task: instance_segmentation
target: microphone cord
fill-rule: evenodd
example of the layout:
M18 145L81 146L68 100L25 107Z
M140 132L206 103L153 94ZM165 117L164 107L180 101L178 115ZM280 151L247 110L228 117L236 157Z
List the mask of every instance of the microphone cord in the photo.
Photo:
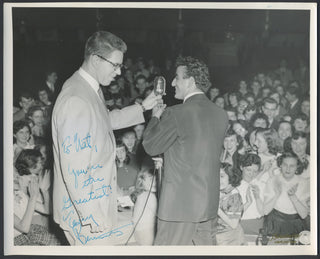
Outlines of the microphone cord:
M156 169L154 169L153 174L151 185L150 187L146 201L141 214L136 224L135 225L133 230L130 235L125 244L125 246L127 246L129 241L132 237L136 229L136 228L140 221L143 215L147 205L148 199L149 201L149 196L150 196L153 185L154 180L155 176L155 173ZM161 170L161 166L160 169L158 170Z

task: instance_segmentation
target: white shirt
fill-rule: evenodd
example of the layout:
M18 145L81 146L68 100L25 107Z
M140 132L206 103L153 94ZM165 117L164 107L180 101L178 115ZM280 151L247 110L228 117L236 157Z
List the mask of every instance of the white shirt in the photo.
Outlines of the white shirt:
M202 92L194 92L189 94L184 98L184 102L189 98L192 96L200 94L205 94Z
M260 198L263 203L263 200L265 185L264 183L256 179L254 179L249 183L243 180L242 180L240 184L237 188L241 196L244 205L247 202L246 197L247 189L248 189L250 185L256 185L259 187L260 193ZM243 213L241 220L257 219L262 217L263 215L259 212L257 207L256 200L251 190L250 192L252 200L251 204Z
M274 209L286 214L296 214L297 212L287 193L288 190L298 183L298 187L296 193L296 195L301 202L307 207L307 202L310 197L310 190L309 181L303 178L298 175L294 175L292 179L288 181L282 177L282 173L269 179L269 181L267 182L264 194L264 201L267 202L275 196L274 186L276 182L280 182L282 191L275 204Z
M80 75L84 78L93 89L99 97L98 91L100 87L98 82L88 73L82 68L80 67L78 71Z
M298 99L295 100L295 101L290 104L290 105L291 110L298 101Z

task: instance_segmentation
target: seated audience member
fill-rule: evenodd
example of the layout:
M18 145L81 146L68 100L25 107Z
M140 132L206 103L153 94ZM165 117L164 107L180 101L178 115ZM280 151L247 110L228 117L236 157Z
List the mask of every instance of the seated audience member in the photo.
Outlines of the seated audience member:
M309 128L309 117L306 115L302 113L300 113L295 116L292 121L293 128L295 132L302 131L300 132L308 133L310 129Z
M295 117L296 115L300 113L301 107L301 103L299 97L299 93L300 95L299 89L295 87L289 87L286 92L286 94L285 96L289 103L287 109L288 109L288 113L291 117Z
M282 100L281 100L282 98L278 92L275 91L271 93L269 97L277 102L277 114L275 118L278 122L279 121L282 119L283 115L287 113L287 111L283 105L282 104Z
M237 169L226 163L222 163L220 171L220 196L218 214L218 231L216 237L217 245L243 245L245 242L243 230L240 224L241 216L243 212L243 203L239 192L236 187L239 186L241 179L241 172Z
M52 102L56 102L55 101L58 95L59 91L59 89L57 89L57 85L56 84L58 79L58 75L56 71L51 69L46 72L46 82L45 86L44 86L48 93L49 93L49 97Z
M250 88L251 86L251 92L253 93L255 101L256 99L257 101L260 97L261 91L261 85L259 81L255 80L254 80L251 85Z
M266 183L268 179L278 173L276 161L279 149L278 136L276 131L272 129L257 129L255 136L255 145L257 148L258 157L259 156L261 160L262 171L259 174L258 179L262 182Z
M249 128L268 128L269 126L268 117L263 113L257 113L252 116L250 121Z
M247 101L249 105L254 106L255 106L255 96L252 92L248 92L244 97Z
M223 109L225 108L225 101L222 95L218 95L218 97L217 95L213 101L217 106Z
M263 200L265 184L261 182L257 179L258 174L260 170L261 160L259 156L255 154L246 154L243 158L240 163L240 168L242 172L242 179L239 187L237 187L242 198L244 206L244 211L240 223L243 229L245 234L252 235L258 235L260 230L263 226L263 218L264 214L263 207Z
M299 159L300 165L302 166L301 173L301 177L308 179L310 178L310 162L309 149L310 151L309 143L309 139L307 134L302 132L295 132L292 136L292 137L286 139L284 146L285 151L294 153Z
M302 99L301 106L301 113L302 113L306 115L310 118L310 100L311 99L307 98L303 100Z
M144 92L146 88L148 88L147 78L144 75L140 75L136 77L135 82L135 87L137 92L137 96L139 96L143 95Z
M285 153L277 159L277 163L280 168L281 174L275 176L269 179L266 185L264 196L264 214L266 215L264 225L264 229L268 235L277 236L285 236L289 237L292 235L297 235L304 230L310 230L309 213L310 213L309 202L310 196L309 181L304 179L298 175L300 166L298 157L292 153Z
M220 90L218 88L214 87L210 87L207 92L207 95L210 101L211 99L212 103L216 97L220 95Z
M139 124L134 126L133 129L135 131L136 135L136 140L134 149L135 151L137 164L139 169L149 168L153 168L153 161L150 156L146 153L142 144L143 133L144 133L145 128L145 124L143 123L144 124Z
M293 79L293 76L292 71L288 68L287 61L288 60L283 59L280 61L280 65L279 68L274 71L276 76L280 78L282 84L286 87L289 85L289 81L290 83Z
M251 119L254 114L256 114L257 110L257 107L254 105L250 105L250 103L244 111L245 121L250 122Z
M134 191L136 180L138 172L138 168L130 164L130 158L127 152L127 148L126 147L122 141L117 141L116 150L116 154L117 176L117 182L118 186L120 189L120 196L124 196L129 195Z
M278 113L278 103L273 99L268 97L262 100L262 108L261 106L262 111L268 118L268 120L269 128L276 129L278 128L278 122L276 119L276 117Z
M49 191L50 185L50 176L49 172L43 170L42 159L41 153L36 150L23 150L17 159L15 166L20 176L19 186L20 190L15 190L14 197L14 222L15 234L14 245L59 245L60 243L56 236L48 231L48 216L51 212L51 203Z
M146 169L148 170L143 170L138 174L136 184L135 198L135 202L132 220L136 228L134 234L136 242L140 245L152 245L154 240L155 235L156 223L157 204L156 187L156 178L153 169Z
M114 94L112 95L114 102L114 108L117 109L122 109L124 106L124 99L122 95L120 94Z
M13 122L26 119L29 108L33 106L35 103L33 96L29 93L28 92L24 92L19 95L19 104L21 108L21 109L13 114Z
M239 142L241 145L243 149L243 152L239 151L239 153L249 152L247 151L251 150L250 145L246 138L246 136L248 133L246 122L243 120L239 120L232 123L232 128L237 135L241 137L241 141Z
M44 113L45 123L45 124L49 124L51 121L51 115L53 107L53 103L49 100L49 95L46 89L39 89L38 92L38 96L40 103L40 105Z
M233 92L229 94L228 95L228 103L229 103L228 107L235 109L237 108L239 99L239 94L237 92Z
M240 99L238 103L237 110L236 108L237 112L237 119L240 120L244 120L246 119L244 115L244 112L248 105L248 102L244 99Z
M28 118L32 120L34 122L34 126L31 129L32 135L35 137L46 137L46 133L47 135L45 124L44 126L45 121L44 117L44 113L40 106L34 106L30 108L28 112Z
M238 91L243 99L244 97L245 99L246 94L248 93L247 84L245 80L240 80L239 85Z
M281 151L285 150L284 149L284 143L286 139L292 136L292 126L290 122L284 121L280 121L278 129L278 134L280 143Z
M13 161L15 162L22 150L27 149L32 149L34 148L34 144L30 142L31 134L31 130L28 123L24 120L18 120L20 121L15 121L13 124L13 133L14 139L13 150L13 154L14 158Z

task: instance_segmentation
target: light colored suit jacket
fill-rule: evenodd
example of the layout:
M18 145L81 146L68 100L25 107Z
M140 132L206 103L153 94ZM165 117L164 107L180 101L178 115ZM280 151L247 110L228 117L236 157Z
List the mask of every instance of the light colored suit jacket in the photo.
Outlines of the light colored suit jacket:
M137 105L133 105L120 110L108 112L101 99L95 91L77 71L66 81L55 103L52 119L52 129L54 160L53 210L54 214L54 220L64 229L79 229L79 226L88 224L89 220L102 219L104 224L112 229L116 225L117 213L117 196L116 192L117 186L115 158L116 154L115 140L113 130L130 126L144 122L142 108Z
M197 222L205 221L217 217L219 198L220 173L220 164L219 158L221 153L224 137L228 122L227 115L225 111L219 108L214 104L203 94L200 94L189 97L185 103L173 106L167 109L163 114L160 121L154 117L150 120L143 137L143 145L148 153L152 156L164 153L164 174L162 180L162 186L160 194L158 213L158 217L163 220L172 221Z

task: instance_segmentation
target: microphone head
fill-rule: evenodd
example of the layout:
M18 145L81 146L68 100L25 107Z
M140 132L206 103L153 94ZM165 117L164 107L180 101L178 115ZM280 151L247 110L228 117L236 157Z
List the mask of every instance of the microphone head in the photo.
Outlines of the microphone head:
M166 81L164 77L162 76L156 76L154 80L154 84L153 82L154 87L154 91L155 95L165 95Z

